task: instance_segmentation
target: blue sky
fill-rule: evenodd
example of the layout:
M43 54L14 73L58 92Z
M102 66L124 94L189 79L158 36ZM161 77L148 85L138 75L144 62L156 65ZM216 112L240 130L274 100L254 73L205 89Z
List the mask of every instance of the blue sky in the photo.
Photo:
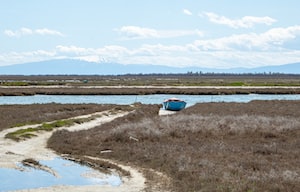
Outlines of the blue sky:
M300 0L294 0L277 1L271 0L23 0L0 0L0 66L22 63L56 59L77 59L96 62L110 62L126 64L152 64L174 66L193 66L215 68L252 67L300 62Z

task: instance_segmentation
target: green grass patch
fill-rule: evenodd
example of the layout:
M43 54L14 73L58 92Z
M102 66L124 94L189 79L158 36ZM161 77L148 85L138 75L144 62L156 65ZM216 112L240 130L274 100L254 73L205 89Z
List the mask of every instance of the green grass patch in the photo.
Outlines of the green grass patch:
M9 133L5 135L5 138L11 139L17 141L19 141L23 139L30 138L36 136L36 135L31 132L36 132L36 128L29 128L25 129L20 129L16 131Z
M247 85L243 82L233 82L228 84L230 85L228 86L243 86Z
M5 82L3 83L2 84L2 85L7 86L27 86L30 84L27 82Z
M28 125L30 125L39 124L36 122L37 123L31 122L27 123L18 123L13 126L11 126L11 128L16 127L20 127Z
M35 136L37 135L33 134L34 132L43 131L51 131L56 128L64 127L68 127L73 125L75 124L79 124L93 120L96 117L90 117L88 118L81 118L64 120L60 120L49 123L44 123L41 125L35 128L29 127L31 128L22 129L9 133L5 135L5 138L11 139L17 141L24 140Z
M56 121L52 123L44 123L39 127L37 128L40 130L51 131L55 128L64 127L73 126L71 125L75 124L75 120L60 120Z
M20 129L16 131L9 133L5 135L5 138L11 139L17 141L23 140L29 138L36 136L33 132L44 131L52 131L57 128L64 127L69 127L75 124L81 124L93 120L102 116L103 116L103 113L99 115L93 115L89 117L85 118L75 118L71 119L59 120L52 122L48 123L44 123L39 126L35 128L30 127L25 129ZM125 107L119 108L117 107L113 109L108 113L104 115L114 114L121 110L128 110L128 111L132 110L132 107ZM26 125L26 123L20 123L20 127Z

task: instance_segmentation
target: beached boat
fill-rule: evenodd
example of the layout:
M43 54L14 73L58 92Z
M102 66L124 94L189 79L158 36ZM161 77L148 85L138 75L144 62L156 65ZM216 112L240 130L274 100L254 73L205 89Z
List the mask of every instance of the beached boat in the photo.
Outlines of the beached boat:
M165 100L163 103L163 105L164 109L174 111L178 111L184 109L186 105L186 102L177 98L172 98Z

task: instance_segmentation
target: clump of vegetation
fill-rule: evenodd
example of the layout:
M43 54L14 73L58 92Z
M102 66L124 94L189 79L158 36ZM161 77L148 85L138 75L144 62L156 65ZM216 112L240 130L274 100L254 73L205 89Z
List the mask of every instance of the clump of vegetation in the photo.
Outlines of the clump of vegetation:
M22 129L16 130L18 131L11 132L5 135L5 138L11 139L17 141L23 140L37 136L35 133L41 131L53 131L53 129L63 127L67 127L71 126L75 124L79 124L93 120L96 116L90 116L92 117L82 118L77 118L64 120L60 120L49 123L44 123L41 125L35 128L29 127L31 128Z
M248 85L244 82L232 82L227 84L230 86L244 86Z
M74 120L72 119L68 119L70 120L61 120L55 121L51 123L43 123L39 128L38 126L38 130L52 131L55 128L64 127L68 127L73 125L74 124ZM85 120L82 118L77 119L80 121L81 120Z
M20 141L22 139L26 139L34 137L38 136L37 135L32 133L36 131L36 129L34 128L29 128L25 129L21 129L13 132L11 132L5 135L5 138L11 139L16 141Z
M35 133L39 131L51 131L55 128L57 128L65 126L70 126L74 124L73 122L69 121L70 120L64 121L60 120L52 123L43 123L42 125L35 128L29 127L31 128L22 129L16 130L18 131L11 132L5 135L5 138L11 139L17 141L24 140L33 137L37 136Z

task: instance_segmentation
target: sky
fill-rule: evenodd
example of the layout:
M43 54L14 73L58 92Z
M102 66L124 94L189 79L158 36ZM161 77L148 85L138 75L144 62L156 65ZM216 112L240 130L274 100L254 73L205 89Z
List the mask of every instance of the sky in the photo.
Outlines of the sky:
M277 65L300 62L300 0L294 0L158 0L0 0L0 66L56 59L76 59L101 63L142 64L164 65L178 67L187 67L191 66L213 68L228 68L245 67L250 68L271 65Z

